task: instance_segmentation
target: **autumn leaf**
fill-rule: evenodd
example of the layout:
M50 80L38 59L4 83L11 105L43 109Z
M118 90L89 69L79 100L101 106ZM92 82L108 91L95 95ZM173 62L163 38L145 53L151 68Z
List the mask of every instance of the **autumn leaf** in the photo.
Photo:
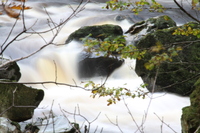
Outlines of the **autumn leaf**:
M11 6L8 6L12 9L20 10L24 9L23 10L31 9L31 7L28 7L24 6L24 7L21 5L15 5Z
M5 11L7 15L13 18L17 18L18 20L20 13L13 11L11 7L5 5L4 8Z

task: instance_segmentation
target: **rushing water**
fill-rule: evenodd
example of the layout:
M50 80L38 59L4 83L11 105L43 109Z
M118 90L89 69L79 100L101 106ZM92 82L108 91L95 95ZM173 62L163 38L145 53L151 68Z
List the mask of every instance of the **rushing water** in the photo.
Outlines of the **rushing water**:
M34 113L33 119L29 121L34 122L39 118L43 118L48 117L51 110L56 117L52 120L42 122L49 122L47 127L45 126L41 126L41 132L61 132L69 126L68 119L72 122L77 122L83 126L80 130L84 130L84 125L90 126L90 132L116 133L120 131L118 127L125 133L141 132L142 130L146 133L157 133L161 132L166 133L170 133L174 130L179 133L181 132L180 119L182 111L182 107L189 105L189 98L178 96L174 94L162 93L149 94L149 96L153 96L153 99L146 97L145 99L139 98L126 98L113 105L107 106L107 97L103 98L94 98L90 97L91 93L80 88L49 84L45 84L41 85L31 85L33 88L44 89L45 93L44 99ZM82 26L89 25L114 24L120 25L125 32L134 22L142 20L149 16L132 16L132 22L128 19L116 21L116 16L124 13L128 13L127 11L121 12L114 12L101 9L104 4L96 3L91 3L86 5L86 9L75 16L64 26L54 41L55 45L50 45L45 48L36 54L28 58L18 62L22 76L19 82L28 82L55 81L75 85L84 85L80 83L85 80L77 78L77 54L81 52L82 48L82 45L76 42L72 42L68 45L63 45L69 34ZM40 1L30 2L26 3L33 8L25 11L25 22L27 27L34 26L31 28L35 31L42 31L50 28L49 27L47 19L51 19L56 23L58 23L69 16L73 10L64 1L40 3ZM47 32L49 33L32 35L29 34L23 35L9 46L4 53L4 57L15 59L26 56L31 53L37 50L51 40L54 34L51 32ZM134 70L135 60L126 60L124 65L116 70L114 72L108 79L105 86L112 87L126 87L132 90L137 90L142 82L141 78L135 74ZM15 20L6 15L2 15L0 20L1 40L5 40ZM9 40L16 36L22 28L22 20L18 20L16 25ZM87 80L93 80L99 83L103 83L106 77L100 77L98 78L92 78ZM184 23L185 19L181 20L179 16L177 20ZM77 6L72 4L71 7L75 8ZM143 129L137 129L142 125ZM74 113L80 115L73 115ZM37 125L41 125L39 122Z

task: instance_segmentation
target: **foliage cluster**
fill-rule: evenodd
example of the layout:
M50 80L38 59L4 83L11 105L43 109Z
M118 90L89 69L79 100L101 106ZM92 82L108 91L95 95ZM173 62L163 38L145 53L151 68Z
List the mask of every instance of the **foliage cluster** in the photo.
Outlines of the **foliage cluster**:
M174 46L167 48L163 46L160 42L157 42L156 45L151 47L150 50L152 52L157 53L159 53L151 57L151 59L147 62L145 63L145 67L147 70L151 70L155 68L158 68L161 64L162 63L167 62L171 62L173 61L173 57L178 56L178 52L182 50L182 47L180 46Z
M189 25L185 24L184 27L176 29L173 34L174 35L181 35L185 36L192 35L197 36L195 37L200 38L200 29L194 28L196 29L193 28Z
M164 6L163 6L159 3L154 0L151 0L151 2L149 2L146 0L141 0L134 2L123 2L119 0L113 0L106 2L106 7L103 7L103 8L115 10L119 9L120 11L128 9L132 11L136 14L140 14L138 13L144 10L142 9L147 9L151 12L155 12L153 11L159 12L163 12L165 10Z
M131 45L125 45L126 42L124 36L119 36L113 39L110 39L114 37L110 36L104 39L105 40L93 39L89 38L91 35L88 36L82 39L84 42L85 51L94 53L98 56L103 54L103 56L108 57L113 57L119 56L124 59L128 58L133 59L141 59L144 55L146 52L146 50L140 50L135 47L137 46Z
M110 88L105 86L103 83L103 85L101 84L97 84L92 81L90 81L86 83L84 87L86 88L89 87L94 88L92 89L92 93L91 97L95 98L98 94L99 97L105 97L109 96L109 97L107 101L108 102L107 104L108 106L114 103L115 105L116 101L120 101L122 97L129 97L133 98L138 97L142 97L144 99L148 93L141 89L146 87L146 84L141 85L140 88L139 88L133 92L131 90L124 87L116 87L118 88L114 87Z

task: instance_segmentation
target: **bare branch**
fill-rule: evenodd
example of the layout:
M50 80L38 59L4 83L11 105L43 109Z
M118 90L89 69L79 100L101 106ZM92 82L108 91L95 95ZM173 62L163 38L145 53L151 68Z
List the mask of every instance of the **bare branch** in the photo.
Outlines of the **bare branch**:
M187 12L176 0L174 0L175 4L187 15L191 18L199 23L200 23L200 20L199 20Z
M175 133L179 133L177 132L171 127L169 127L171 126L167 124L162 120L164 119L162 119L155 113L154 113L157 117L162 123L163 124L167 126L169 128Z

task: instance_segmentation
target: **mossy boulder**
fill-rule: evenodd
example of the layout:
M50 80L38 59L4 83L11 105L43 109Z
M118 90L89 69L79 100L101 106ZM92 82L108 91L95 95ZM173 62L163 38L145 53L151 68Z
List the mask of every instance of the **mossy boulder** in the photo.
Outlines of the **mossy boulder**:
M182 109L183 113L181 118L182 132L183 133L200 133L200 101L199 103L200 99L200 79L198 79L198 80L195 84L195 89L190 96L190 99L191 105Z
M163 29L176 26L176 22L169 17L170 16L162 15L164 16L160 16L147 19L148 20L138 22L131 26L128 30L128 31L125 32L125 34L130 33L132 35L136 34L138 39L138 36L140 36L139 38L140 40L140 37L144 36L145 34L154 32L154 31L159 29Z
M103 53L100 53L98 56L96 53L85 50L83 50L79 55L78 60L79 58L78 67L78 74L79 78L88 78L102 76L109 76L112 72L123 64L123 60L121 60L117 58L116 57L118 53L114 51L113 51L110 53L114 56L112 58L110 57L104 57ZM99 25L89 26L85 26L77 30L71 34L70 35L66 41L66 45L67 44L73 40L78 41L84 43L81 39L89 36L89 39L97 39L100 41L104 41L104 39L108 39L111 41L118 37L122 37L122 38L124 46L126 42L125 41L124 37L121 36L123 35L123 31L121 27L117 25L107 24L103 25ZM95 46L95 47L99 47L100 45L99 46Z
M77 41L81 41L81 38L84 38L88 36L89 34L91 38L93 38L103 40L108 37L112 37L113 39L121 35L123 35L123 31L121 27L117 25L107 24L103 25L87 26L82 27L70 34L70 35L66 41L65 43L67 44L73 40Z
M151 92L152 90L155 79L156 69L150 70L145 69L145 64L154 56L159 55L163 53L167 53L170 56L169 48L175 48L180 47L183 49L178 52L178 55L173 57L171 61L166 61L161 63L159 69L159 73L157 77L155 89L154 91L164 91L176 93L181 95L188 96L194 90L194 86L193 86L200 71L200 64L197 62L200 62L200 38L196 38L198 37L192 34L184 35L179 34L175 35L172 34L178 29L185 29L186 32L189 26L192 29L200 30L200 24L193 22L191 22L179 27L175 27L164 29L159 29L153 32L146 35L136 44L137 48L142 49L148 49L143 59L136 61L136 70L135 68L137 74L142 77L143 81L149 85L147 87ZM154 51L151 49L156 47L161 45L162 49L157 51Z
M10 120L18 122L26 120L32 118L33 112L34 110L39 104L42 100L44 96L44 91L42 90L34 89L26 86L22 84L12 84L12 82L9 84L1 84L0 82L0 117L5 117L10 119Z

